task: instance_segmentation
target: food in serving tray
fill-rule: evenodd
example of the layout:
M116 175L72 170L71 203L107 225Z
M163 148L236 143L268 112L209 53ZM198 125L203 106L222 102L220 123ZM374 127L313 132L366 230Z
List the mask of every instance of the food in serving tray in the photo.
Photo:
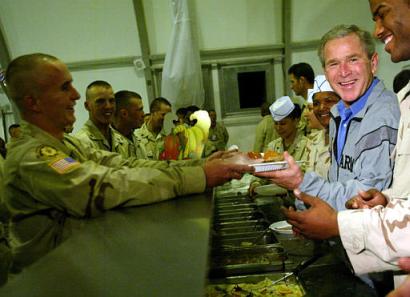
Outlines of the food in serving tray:
M284 159L283 154L281 153L276 152L276 151L269 150L262 154L257 152L248 152L247 156L248 154L249 159L257 160L258 159L263 159L263 162L274 162L283 161Z
M248 255L244 254L246 255L233 256L229 257L229 256L224 257L215 259L215 265L219 266L223 265L233 265L254 264L270 264L276 261L281 260L280 256L272 254L268 255Z
M287 283L285 281L274 284L269 278L265 278L264 280L255 284L251 283L229 284L207 285L206 297L246 297L250 296L255 297L261 297L265 296L274 297L299 297L304 295L301 289L297 284Z

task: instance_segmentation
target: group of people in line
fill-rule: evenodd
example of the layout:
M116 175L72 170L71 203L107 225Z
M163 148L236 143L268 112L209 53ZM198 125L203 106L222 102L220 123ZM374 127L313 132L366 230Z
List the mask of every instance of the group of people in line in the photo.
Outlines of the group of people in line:
M114 93L112 86L104 81L94 81L86 89L85 107L89 113L89 119L77 133L72 133L75 120L74 107L81 96L73 85L72 77L66 65L56 57L46 54L36 53L21 56L10 62L6 72L7 92L18 108L22 119L20 124L21 134L8 143L6 157L1 163L1 204L8 233L6 245L11 245L12 256L7 248L0 257L2 282L6 279L8 270L15 272L32 263L65 240L76 227L81 224L80 219L93 217L113 208L147 204L194 193L199 193L251 171L250 166L227 163L223 159L231 154L213 148L208 157L184 160L159 160L160 148L163 142L162 130L165 114L171 111L171 104L163 97L156 98L150 105L150 117L144 122L143 103L139 94L125 90ZM218 129L215 112L210 110L209 125L211 129ZM219 141L217 132L210 132L211 141Z
M288 74L294 93L304 99L283 96L264 108L264 119L257 127L254 151L273 150L283 152L289 168L278 171L254 173L248 165L225 161L233 154L224 150L228 135L214 124L208 136L211 141L224 139L224 146L214 143L207 158L161 161L157 140L166 136L161 134L165 114L171 111L171 104L164 98L157 98L150 104L150 115L145 123L141 96L131 91L114 92L108 82L96 81L87 86L85 104L90 116L83 128L73 136L69 135L75 122L74 107L80 96L74 87L72 77L65 64L54 56L38 53L17 57L7 66L6 81L9 95L18 108L22 118L20 135L8 144L6 157L1 167L1 206L7 220L12 257L5 252L1 254L1 264L16 272L31 264L64 241L83 219L98 215L109 209L152 203L188 194L198 193L249 173L294 192L296 198L295 207L283 210L295 233L308 238L319 239L339 238L349 263L357 275L383 293L384 279L370 273L402 269L410 272L409 231L409 177L405 174L410 147L408 142L410 83L402 85L397 95L388 89L377 76L378 56L371 34L354 25L338 25L327 32L321 39L318 52L325 76L315 76L306 63L289 68ZM383 42L394 63L410 59L410 2L406 0L369 0L370 8L376 25L374 35ZM409 296L410 280L396 277L398 288L389 296ZM186 113L179 125L192 125L185 121ZM301 166L296 161L306 161Z

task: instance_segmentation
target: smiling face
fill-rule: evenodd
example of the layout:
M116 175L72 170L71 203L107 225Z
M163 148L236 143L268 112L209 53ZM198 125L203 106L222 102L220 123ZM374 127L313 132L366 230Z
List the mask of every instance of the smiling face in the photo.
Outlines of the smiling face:
M378 60L377 52L369 59L366 52L357 35L353 34L331 40L326 43L324 49L324 68L326 77L332 88L339 95L346 105L350 105L365 93L372 81L377 68Z
M385 49L391 56L391 60L394 62L404 61L410 59L410 1L406 0L370 0L370 7L375 23L374 36L385 44Z
M89 113L90 120L97 126L107 126L112 123L113 118L115 109L115 99L113 90L111 88L103 86L92 86L87 92L87 99L85 103L85 106Z
M313 95L313 111L316 117L320 123L323 127L328 128L330 120L330 111L331 109L340 99L336 93L332 92L320 92Z

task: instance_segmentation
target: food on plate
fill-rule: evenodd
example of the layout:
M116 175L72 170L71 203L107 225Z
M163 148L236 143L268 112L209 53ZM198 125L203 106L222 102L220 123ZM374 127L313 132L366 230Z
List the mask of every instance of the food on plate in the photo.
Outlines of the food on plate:
M263 157L261 153L257 152L248 152L247 154L250 160L251 159L262 159Z
M263 154L258 152L248 152L247 154L249 159L255 160L262 159L263 159L263 162L274 162L283 161L284 159L283 154L281 153L276 152L276 151L269 150L264 153Z
M224 296L241 297L253 296L256 297L260 296L279 297L296 297L303 296L303 293L300 287L296 284L281 282L274 284L269 278L265 278L264 280L255 284L251 283L231 284L207 285L206 297L220 297Z
M274 162L283 161L284 159L283 154L281 153L276 152L276 151L269 150L265 152L263 156L264 162Z

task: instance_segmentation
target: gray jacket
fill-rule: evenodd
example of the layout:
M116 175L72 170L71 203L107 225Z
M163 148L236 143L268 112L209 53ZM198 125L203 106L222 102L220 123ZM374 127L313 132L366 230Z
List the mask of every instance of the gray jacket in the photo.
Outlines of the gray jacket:
M381 190L389 187L392 181L393 167L394 163L391 158L392 153L396 143L398 126L400 115L398 101L395 94L385 88L384 84L380 81L373 89L363 109L353 117L348 126L346 140L342 153L341 163L337 164L336 149L337 132L341 119L336 106L331 109L330 135L331 165L329 169L328 180L322 178L314 172L306 173L300 187L301 191L319 197L327 202L338 211L345 209L345 202L362 190L373 188Z

